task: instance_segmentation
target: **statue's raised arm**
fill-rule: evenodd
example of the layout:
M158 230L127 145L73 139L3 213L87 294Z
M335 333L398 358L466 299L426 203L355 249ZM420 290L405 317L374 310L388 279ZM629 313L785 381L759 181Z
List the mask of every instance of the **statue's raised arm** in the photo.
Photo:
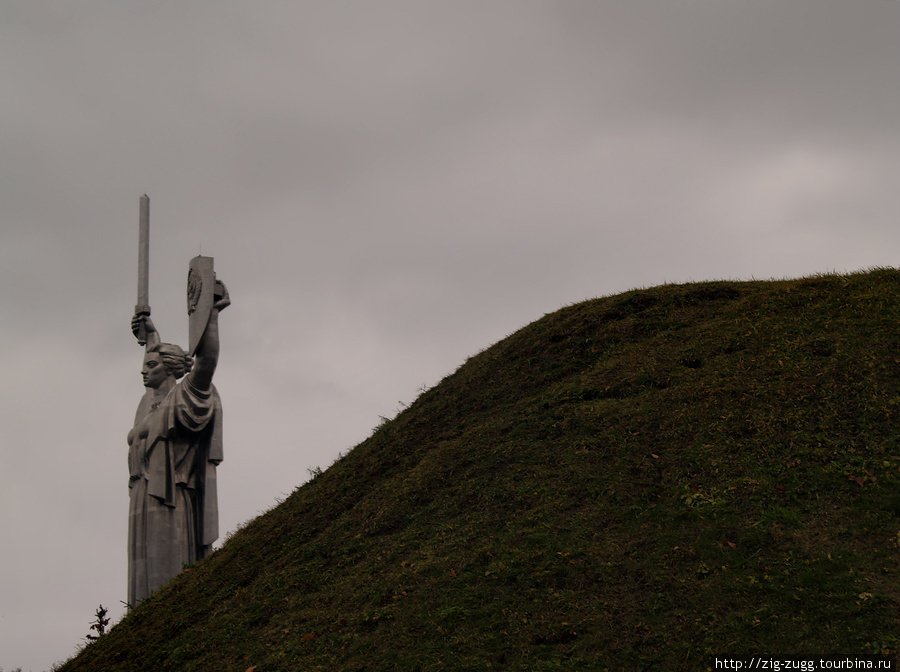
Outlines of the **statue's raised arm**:
M214 300L206 327L196 349L194 368L188 375L194 388L201 390L208 390L211 386L219 355L219 343L218 314L231 303L227 289L222 281L216 281Z

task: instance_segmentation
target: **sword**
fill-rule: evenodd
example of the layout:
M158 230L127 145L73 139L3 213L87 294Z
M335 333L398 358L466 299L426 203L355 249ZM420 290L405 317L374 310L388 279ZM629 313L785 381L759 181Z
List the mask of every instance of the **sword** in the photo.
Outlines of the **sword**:
M149 295L149 197L145 194L140 199L139 238L138 271L138 282L137 303L135 307L135 315L150 316ZM138 328L137 340L140 345L146 345L146 334L143 321Z

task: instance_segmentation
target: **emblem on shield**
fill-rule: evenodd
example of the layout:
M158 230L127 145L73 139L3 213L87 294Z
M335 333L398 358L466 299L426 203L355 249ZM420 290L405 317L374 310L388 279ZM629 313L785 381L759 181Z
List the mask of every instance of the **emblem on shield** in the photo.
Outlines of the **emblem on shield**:
M193 356L206 329L215 299L214 295L216 283L212 257L197 256L191 260L188 274L187 293L187 305L189 320L189 353Z

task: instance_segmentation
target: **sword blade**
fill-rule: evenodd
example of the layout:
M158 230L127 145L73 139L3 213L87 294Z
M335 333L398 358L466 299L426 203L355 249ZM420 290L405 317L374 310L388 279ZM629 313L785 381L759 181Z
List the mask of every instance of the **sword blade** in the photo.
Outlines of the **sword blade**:
M149 311L149 197L145 194L140 199L139 245L138 266L138 282L137 305L144 307Z

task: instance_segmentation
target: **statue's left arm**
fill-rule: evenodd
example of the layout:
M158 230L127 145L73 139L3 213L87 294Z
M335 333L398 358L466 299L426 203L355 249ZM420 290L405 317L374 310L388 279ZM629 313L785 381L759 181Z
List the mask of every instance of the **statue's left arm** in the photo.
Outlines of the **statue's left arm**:
M231 304L227 289L223 283L219 281L216 288L216 299L210 313L209 321L196 350L194 366L188 375L191 384L195 389L204 391L211 389L213 376L216 368L219 354L219 342L218 319L219 313Z
M218 316L231 302L224 283L216 282L214 302L206 328L196 348L194 366L185 378L186 387L179 386L181 393L192 398L191 404L185 404L179 420L184 426L196 429L212 421L212 428L207 437L205 449L205 467L201 467L198 521L201 547L197 550L201 558L209 553L213 543L218 537L218 513L216 479L216 466L223 460L222 447L221 408L217 393L212 386L212 379L217 365L219 350ZM188 408L199 411L196 417L189 417ZM205 397L205 403L199 403Z

